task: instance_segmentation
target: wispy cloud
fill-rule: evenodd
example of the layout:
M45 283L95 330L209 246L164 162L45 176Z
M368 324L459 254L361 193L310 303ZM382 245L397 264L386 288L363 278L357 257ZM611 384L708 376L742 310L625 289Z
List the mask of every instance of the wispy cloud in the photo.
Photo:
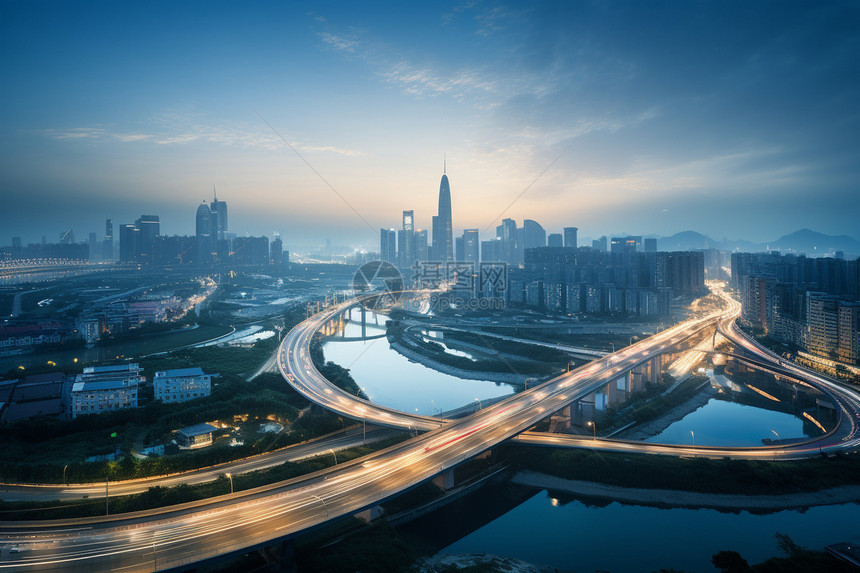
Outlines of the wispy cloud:
M172 146L204 143L247 148L259 148L273 150L281 149L285 143L265 128L236 122L208 122L204 114L190 113L166 112L153 117L149 122L154 129L149 133L123 131L115 126L101 125L60 129L42 129L39 134L61 141L83 140L105 143L116 142L132 144L155 144L161 146ZM290 144L297 149L311 153L332 153L348 156L356 156L363 155L361 151L338 146L302 141L291 141Z
M350 52L355 52L359 45L358 41L344 36L326 32L318 34L325 44L335 49Z

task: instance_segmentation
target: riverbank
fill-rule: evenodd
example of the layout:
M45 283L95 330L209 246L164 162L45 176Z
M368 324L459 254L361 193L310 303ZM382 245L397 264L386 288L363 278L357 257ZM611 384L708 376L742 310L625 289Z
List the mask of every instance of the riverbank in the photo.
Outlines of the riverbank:
M445 374L465 379L497 382L522 386L530 376L523 375L512 373L477 371L466 370L445 364L431 359L419 352L409 348L395 341L390 341L390 348L407 358L426 367Z
M657 418L629 428L620 432L613 437L617 439L636 441L643 441L659 434L673 424L707 404L716 394L716 390L710 385L683 403L676 406Z
M532 471L521 470L514 475L511 481L515 484L568 493L579 496L638 504L666 507L711 508L730 510L782 510L860 502L860 485L845 485L814 492L804 492L776 495L754 495L710 493L660 489L629 488L587 481L566 479Z

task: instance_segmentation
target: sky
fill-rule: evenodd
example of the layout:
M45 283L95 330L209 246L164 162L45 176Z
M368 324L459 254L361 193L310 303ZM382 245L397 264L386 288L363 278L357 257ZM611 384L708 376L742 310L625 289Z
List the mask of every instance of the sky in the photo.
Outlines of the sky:
M229 205L230 231L243 236L280 233L286 245L339 244L376 249L379 227L399 227L401 210L414 209L417 227L428 228L436 209L444 156L451 185L455 232L476 227L488 239L502 217L536 219L550 232L577 225L581 237L626 233L667 235L691 229L719 238L769 241L801 228L860 238L860 2L729 1L457 2L53 2L0 0L0 245L20 235L24 242L56 241L67 227L82 241L90 231L103 235L105 216L122 225L144 214L160 215L162 234L193 234L196 207L216 193Z

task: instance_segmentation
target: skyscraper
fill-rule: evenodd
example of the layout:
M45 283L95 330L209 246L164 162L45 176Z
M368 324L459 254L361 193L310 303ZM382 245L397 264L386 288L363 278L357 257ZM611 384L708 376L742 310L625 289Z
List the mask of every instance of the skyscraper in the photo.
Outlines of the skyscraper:
M114 256L113 235L113 227L111 218L106 218L105 223L105 233L103 245L103 260L108 261L112 261Z
M226 239L225 234L228 230L228 214L226 202L218 200L213 186L213 200L210 205L211 230L210 234L212 242Z
M564 247L563 239L563 235L560 233L552 233L547 236L547 246L552 247Z
M211 232L212 228L211 219L211 213L209 208L204 200L198 208L196 214L197 260L199 264L206 264L210 262L211 258Z
M402 228L398 233L398 264L403 267L409 267L414 263L416 258L415 245L414 213L412 210L404 210L402 216Z
M578 227L566 227L563 229L564 237L564 247L577 248L577 237Z
M143 215L135 221L135 226L140 230L138 261L147 262L151 259L154 241L156 237L160 235L160 224L159 217L155 215Z
M501 224L496 227L496 237L501 243L493 248L498 249L498 261L503 261L511 265L517 264L517 228L515 220L508 218L502 220Z
M438 205L438 216L433 219L432 254L434 260L442 262L451 261L454 259L454 246L452 217L451 194L449 182L446 172L446 163L443 163L443 174L440 185Z
M480 248L479 233L479 229L465 229L462 237L464 257L461 259L466 262L470 262L479 263L479 254Z
M126 224L120 226L119 230L120 248L120 262L130 262L137 261L140 251L140 231L135 224Z
M388 229L380 228L380 260L392 264L396 264L396 233L394 229Z

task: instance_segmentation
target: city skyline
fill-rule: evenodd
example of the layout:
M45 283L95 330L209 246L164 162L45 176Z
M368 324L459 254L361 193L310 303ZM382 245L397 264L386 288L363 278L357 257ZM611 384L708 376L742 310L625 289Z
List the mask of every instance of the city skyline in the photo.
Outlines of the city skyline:
M2 95L1 183L6 207L0 216L0 244L20 235L26 244L73 227L79 238L103 228L107 216L117 225L132 223L142 213L159 213L163 234L194 234L190 211L216 187L231 206L231 231L239 235L280 233L286 244L320 243L330 236L337 244L378 245L377 230L398 220L404 208L416 212L416 228L430 228L442 158L446 151L453 188L454 236L471 227L488 237L503 218L535 219L554 232L575 223L582 237L636 233L671 234L693 228L711 236L766 241L805 227L833 235L855 235L858 77L857 6L848 3L773 5L527 5L507 3L358 8L339 3L326 8L262 4L238 14L225 5L126 4L106 10L99 4L70 5L6 3L1 66L11 88Z

